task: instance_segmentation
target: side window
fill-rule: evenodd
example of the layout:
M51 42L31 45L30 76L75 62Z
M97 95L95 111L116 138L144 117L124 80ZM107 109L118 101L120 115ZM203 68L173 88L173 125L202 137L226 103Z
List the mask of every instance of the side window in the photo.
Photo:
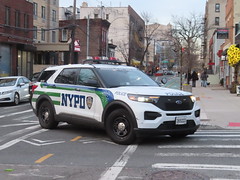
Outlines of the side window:
M75 84L75 81L79 70L77 69L63 69L61 73L59 74L55 80L55 83L72 84Z
M91 86L99 87L99 84L96 76L92 70L90 69L81 69L79 75L77 83L78 85Z
M51 71L45 71L41 72L38 78L38 81L41 82L45 82L56 72L53 70Z
M29 84L29 80L27 78L23 78L23 80L25 84Z
M18 81L17 85L20 85L20 83L24 83L23 78L20 78Z

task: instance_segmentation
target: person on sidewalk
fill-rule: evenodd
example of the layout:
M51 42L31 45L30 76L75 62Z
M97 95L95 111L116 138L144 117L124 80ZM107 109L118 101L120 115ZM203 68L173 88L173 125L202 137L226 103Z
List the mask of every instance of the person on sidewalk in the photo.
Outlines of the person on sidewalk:
M189 72L185 74L185 79L187 80L187 84L190 84L191 78L192 80L191 73Z
M192 87L196 87L196 82L199 78L198 79L198 75L196 71L193 71L191 75L192 79Z
M201 75L202 85L203 87L207 87L207 80L208 76L206 71L204 71Z

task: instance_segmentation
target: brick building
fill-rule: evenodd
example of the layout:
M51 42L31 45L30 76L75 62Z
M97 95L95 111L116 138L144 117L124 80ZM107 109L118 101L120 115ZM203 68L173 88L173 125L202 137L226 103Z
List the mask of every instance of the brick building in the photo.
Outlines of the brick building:
M80 52L75 52L74 57L74 62L72 63L82 63L82 60L87 59L89 56L94 57L106 57L107 55L108 48L107 37L108 27L109 29L110 24L107 20L97 19L89 19L89 23L87 19L78 19L74 21L76 25L75 28L75 33L74 37L75 41L79 42L80 46ZM60 41L68 41L71 37L72 27L73 21L71 20L64 20L59 22L60 29L64 28L62 27L68 27L60 31ZM65 60L64 64L70 63L68 58L64 58ZM67 51L65 56L67 56Z
M0 76L17 75L23 75L30 78L32 71L32 65L33 53L35 49L33 45L33 31L30 30L33 29L33 4L25 0L18 0L17 2L12 0L0 0L0 60Z

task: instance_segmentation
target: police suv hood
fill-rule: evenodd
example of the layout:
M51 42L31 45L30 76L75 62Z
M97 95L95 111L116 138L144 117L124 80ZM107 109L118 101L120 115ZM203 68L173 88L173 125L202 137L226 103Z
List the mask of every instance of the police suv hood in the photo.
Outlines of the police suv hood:
M117 92L123 92L129 94L149 95L153 95L168 96L187 96L192 95L192 93L184 91L173 89L161 87L149 86L124 86L122 87L114 88L114 91Z

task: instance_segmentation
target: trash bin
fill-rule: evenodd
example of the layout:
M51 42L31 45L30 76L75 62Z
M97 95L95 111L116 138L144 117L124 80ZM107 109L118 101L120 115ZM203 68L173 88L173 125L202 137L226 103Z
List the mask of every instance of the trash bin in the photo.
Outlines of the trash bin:
M192 86L189 84L183 84L182 88L183 86L183 91L192 92Z

